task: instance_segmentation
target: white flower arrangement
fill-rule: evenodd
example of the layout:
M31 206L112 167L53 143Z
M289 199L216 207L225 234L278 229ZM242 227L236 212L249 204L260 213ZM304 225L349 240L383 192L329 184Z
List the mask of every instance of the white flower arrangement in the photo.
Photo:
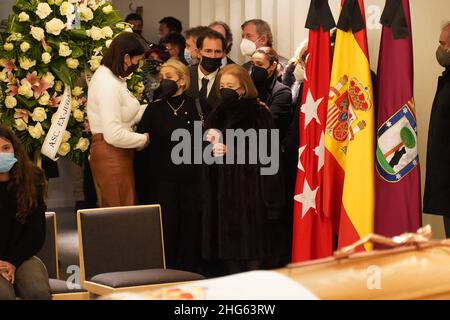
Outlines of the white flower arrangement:
M87 87L85 73L94 72L100 66L104 55L115 37L122 32L131 30L129 24L123 22L112 4L105 0L15 0L14 13L8 25L9 34L0 39L0 122L9 126L15 130L30 155L35 155L41 148L52 121L56 121L56 112L61 102L66 85L71 87L71 115L58 154L80 164L86 156L89 149L91 135L86 115ZM130 90L137 96L142 93L141 77L136 79L132 78L129 83Z

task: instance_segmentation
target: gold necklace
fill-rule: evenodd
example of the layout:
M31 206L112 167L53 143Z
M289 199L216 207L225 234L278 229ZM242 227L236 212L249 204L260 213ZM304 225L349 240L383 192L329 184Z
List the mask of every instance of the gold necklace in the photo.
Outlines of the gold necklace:
M178 114L178 111L182 108L185 102L185 100L183 100L181 104L178 108L174 108L169 102L170 101L166 100L167 103L172 110L175 116L179 115Z

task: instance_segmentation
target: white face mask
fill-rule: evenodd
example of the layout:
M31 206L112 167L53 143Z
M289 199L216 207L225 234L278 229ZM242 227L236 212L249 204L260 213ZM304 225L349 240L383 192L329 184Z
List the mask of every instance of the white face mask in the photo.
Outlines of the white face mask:
M241 51L242 55L247 56L252 56L255 52L257 49L256 44L250 40L246 39L243 39L240 46Z
M305 71L303 67L300 63L297 63L297 64L294 71L294 76L297 81L303 81L305 78Z

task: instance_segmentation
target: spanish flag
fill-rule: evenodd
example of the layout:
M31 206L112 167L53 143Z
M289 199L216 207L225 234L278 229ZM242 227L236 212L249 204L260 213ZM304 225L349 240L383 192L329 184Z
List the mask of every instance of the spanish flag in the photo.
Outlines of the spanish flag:
M333 220L334 231L338 236L338 243L339 249L351 244L374 232L375 190L375 111L365 23L364 0L343 0L336 38L329 94L325 140L324 195L324 213ZM372 246L366 245L365 249L370 250Z

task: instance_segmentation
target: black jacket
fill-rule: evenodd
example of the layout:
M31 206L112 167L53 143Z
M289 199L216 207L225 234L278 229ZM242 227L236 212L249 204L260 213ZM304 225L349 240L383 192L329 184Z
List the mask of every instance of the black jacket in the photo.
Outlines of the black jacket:
M38 194L37 205L27 217L25 223L21 223L16 219L17 205L16 193L8 188L8 182L0 182L0 260L9 262L17 268L24 262L37 254L44 244L46 231L45 213L47 208L43 196L43 189L42 185L38 185Z
M201 105L203 114L205 120L211 112L213 110L218 106L219 102L219 98L217 92L217 84L215 80L206 101L201 101ZM199 98L200 94L200 90L198 80L199 82L198 76L199 78L198 69L198 65L194 65L189 67L190 75L190 86L188 92L189 96L195 99Z
M448 132L450 128L450 67L448 67L439 79L437 91L433 104L429 129L427 159L427 167L424 200L424 212L432 214L450 216L450 141Z
M268 106L270 110L276 126L280 131L280 136L282 140L285 137L292 120L293 113L292 106L292 93L290 88L286 86L279 82L275 76L270 77L264 85L257 87L259 94L259 98Z
M280 230L279 225L284 204L284 188L280 171L276 174L271 176L260 175L262 165L258 158L257 164L248 163L244 164L219 164L204 166L203 215L203 253L205 258L210 259L217 258L221 260L250 260L271 259L280 254L278 239ZM274 129L273 121L268 110L254 100L243 99L237 105L229 107L220 106L209 116L206 127L220 130L225 137L226 145L226 129L241 129L245 131L249 129ZM249 159L249 146L245 149L246 159ZM262 137L258 137L255 145L259 144ZM275 142L269 139L268 144Z

